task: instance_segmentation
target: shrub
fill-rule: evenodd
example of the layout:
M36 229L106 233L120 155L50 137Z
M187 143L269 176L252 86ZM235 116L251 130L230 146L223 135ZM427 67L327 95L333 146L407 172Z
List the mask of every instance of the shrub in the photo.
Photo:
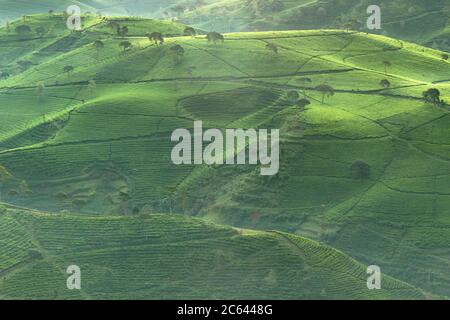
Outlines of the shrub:
M44 257L42 255L39 251L31 249L28 251L28 255L29 259L34 260L40 260Z
M370 165L365 162L361 160L357 160L350 166L351 176L355 179L366 179L370 178L371 173L371 169Z

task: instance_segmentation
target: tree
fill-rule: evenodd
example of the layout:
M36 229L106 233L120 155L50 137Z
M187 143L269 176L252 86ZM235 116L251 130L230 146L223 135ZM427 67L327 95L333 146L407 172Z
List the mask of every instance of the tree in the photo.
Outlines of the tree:
M27 25L20 25L15 28L15 32L20 36L25 36L31 33L31 28Z
M179 4L177 5L176 5L169 10L173 11L176 15L181 15L186 9L186 7L180 4Z
M69 79L71 75L71 74L74 70L74 67L70 65L68 65L64 67L63 70L66 74L67 72Z
M290 103L295 104L299 101L300 96L297 91L293 90L289 91L288 90L287 97Z
M35 31L40 38L42 38L46 32L46 29L44 27L40 26L39 27L35 29Z
M13 179L13 175L4 167L1 164L0 167L0 202L1 200L2 190L5 183Z
M391 85L390 81L386 79L382 79L384 80L381 80L379 84L384 88L389 88Z
M334 88L329 85L325 84L321 84L315 88L317 91L321 92L322 96L322 100L321 101L323 105L324 103L325 97L329 97L334 96Z
M435 88L431 88L426 91L423 92L423 98L427 103L431 103L436 106L442 103L443 101L440 100L440 92L439 90Z
M209 32L206 37L208 41L209 42L213 42L215 45L218 42L224 43L224 36L221 34L217 32Z
M109 21L107 25L111 32L111 34L115 34L113 33L118 31L116 30L120 30L120 25L115 21Z
M443 60L447 60L446 61L449 59L449 55L447 54L442 54L442 56L441 56Z
M20 60L16 62L22 69L23 70L25 70L31 67L34 64L30 61L26 60Z
M20 191L23 194L28 195L26 194L31 194L32 192L30 188L29 187L28 183L24 180L22 180L19 185Z
M121 26L117 27L117 34L122 37L126 37L129 31L128 27L126 26L124 26L120 28L120 27Z
M269 14L282 11L284 8L284 4L282 1L278 0L252 0L254 1L249 1L247 2L247 6L252 6L255 15L260 16L268 15Z
M94 80L89 80L88 83L88 90L90 95L94 94L96 89L96 81Z
M153 32L146 35L148 36L149 41L153 41L155 45L162 45L164 42L164 38L162 34L163 33L157 32Z
M197 33L195 29L191 27L186 27L184 30L184 35L186 36L190 36L195 37Z
M388 66L389 67L393 66L392 65L390 61L386 60L383 61L383 62L385 73L386 75L387 73Z
M351 30L355 28L355 21L353 20L349 20L342 22L342 26L348 33Z
M181 62L182 57L183 57L185 52L184 48L180 45L176 45L170 48L171 51L174 55L175 59L175 63L178 64Z
M36 93L39 99L41 99L44 93L45 89L45 84L43 82L39 82L36 87Z
M352 178L357 179L366 179L370 178L371 173L371 169L370 165L365 162L361 160L357 160L350 165L350 170Z
M10 29L11 31L10 27L10 23L8 20L6 23L6 32L9 33L10 33Z
M33 249L29 249L31 250L28 250L28 257L29 259L34 261L35 260L39 260L43 259L43 258L42 254L38 251Z
M122 47L124 52L133 46L132 45L129 41L123 41L119 43L119 47Z
M10 73L4 71L0 71L0 79L6 79L10 77Z
M14 177L13 176L6 168L1 165L0 166L0 182L5 182L10 180Z
M55 10L50 9L48 12L49 15L53 15L54 11Z
M316 15L320 17L325 17L327 14L327 10L323 7L319 7L316 12Z
M268 43L265 48L270 51L276 54L278 54L278 46L273 43Z
M101 40L97 40L95 41L94 41L93 45L95 48L97 52L97 58L99 57L100 51L104 48L104 44Z
M303 90L303 94L305 97L306 99L306 84L310 84L312 83L312 79L306 77L304 78L300 78L296 80L298 82L304 86Z
M311 104L311 102L307 99L304 98L297 101L297 106L301 108L302 109L303 109L307 106Z

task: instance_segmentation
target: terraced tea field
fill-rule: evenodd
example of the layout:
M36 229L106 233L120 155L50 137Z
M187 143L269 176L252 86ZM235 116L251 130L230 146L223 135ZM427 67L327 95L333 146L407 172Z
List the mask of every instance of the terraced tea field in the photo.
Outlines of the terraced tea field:
M43 213L11 208L1 208L0 220L2 229L0 241L3 245L1 253L0 299L219 299L338 299L422 299L426 297L420 290L394 279L383 276L384 289L369 291L366 286L366 268L342 253L309 240L276 232L250 231L215 225L202 220L175 215L144 215L137 217L87 217L76 215ZM82 269L82 291L67 291L65 269L72 264L77 264ZM43 256L31 256L37 250Z
M443 52L387 37L340 30L254 32L225 34L225 43L209 43L203 35L183 36L184 25L150 20L109 18L129 28L129 35L118 36L110 31L108 21L86 15L83 32L68 33L61 15L37 15L26 18L33 30L50 24L53 28L39 40L33 32L25 37L0 29L0 72L8 74L0 80L0 201L23 208L7 207L0 216L1 242L8 244L0 249L0 298L322 298L414 299L450 295L450 191L449 105L424 102L422 92L436 87L443 100L450 101L450 63L443 58ZM171 160L171 133L178 128L192 129L195 120L202 120L205 128L279 128L281 132L280 174L262 178L259 166L175 166ZM86 288L72 296L65 288L65 264L78 262L85 271ZM378 265L387 276L382 291L367 291L365 265ZM164 45L156 45L144 35L155 30L166 34ZM311 103L303 108L292 100L292 91ZM322 92L324 85L332 86L332 92ZM183 55L176 54L177 44L183 48ZM100 49L92 44L99 40L104 44Z
M187 6L188 10L178 16L180 21L207 30L214 30L224 32L250 31L289 30L302 30L340 28L344 30L350 29L385 35L400 39L414 42L443 50L450 51L450 43L448 38L450 7L447 0L438 0L425 2L420 0L398 0L394 2L387 0L380 0L375 3L371 3L361 0L332 0L328 1L310 0L285 0L267 1L251 0L247 1L231 0L206 0L202 5L193 7ZM367 26L367 19L373 15L367 13L370 4L379 6L381 13L381 29L369 30Z

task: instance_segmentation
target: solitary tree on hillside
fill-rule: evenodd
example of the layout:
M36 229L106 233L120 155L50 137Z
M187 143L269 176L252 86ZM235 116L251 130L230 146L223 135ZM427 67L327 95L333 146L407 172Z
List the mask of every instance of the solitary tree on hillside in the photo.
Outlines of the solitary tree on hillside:
M117 29L117 34L122 37L126 37L128 34L129 30L127 26L124 26L120 28L119 26Z
M120 25L115 21L109 21L107 25L110 30L111 34L115 34L113 33L118 31L116 30L120 30Z
M171 51L174 55L174 59L176 64L179 64L181 61L182 57L183 57L185 52L184 48L180 45L176 45L170 48Z
M20 67L23 70L25 70L31 67L34 64L30 61L26 60L20 60L16 62Z
M104 43L100 40L96 40L95 42L94 40L93 46L95 47L97 54L97 59L98 59L100 52L104 47Z
M221 34L217 32L209 32L206 37L208 41L209 42L213 42L215 45L218 42L224 43L224 36Z
M41 253L37 250L31 249L29 250L28 251L28 259L32 261L40 260L44 258L43 257Z
M129 41L123 41L119 43L119 46L122 47L124 52L133 46L132 45Z
M303 94L306 99L306 86L307 84L311 84L312 83L312 79L307 77L303 78L300 78L295 81L299 82L303 87Z
M170 10L174 12L177 16L182 14L186 9L186 7L181 4L177 4L179 5L176 5L170 9Z
M0 201L2 201L2 190L5 182L7 182L14 178L12 174L4 167L1 164L0 166Z
M149 41L154 42L155 45L162 45L164 42L164 38L162 34L163 33L157 32L153 32L146 35L148 36Z
M393 66L392 65L390 61L386 60L383 61L383 62L385 73L386 75L387 73L388 66L389 67Z
M197 33L195 29L191 27L186 27L184 30L184 35L186 36L190 36L195 37Z
M288 91L287 96L287 97L290 103L295 104L299 101L300 96L296 90L295 90Z
M384 80L381 80L379 84L384 88L389 88L391 85L390 81L386 79L382 79Z
M442 54L442 59L447 61L449 59L449 55L447 54Z
M297 101L297 106L301 109L303 110L305 107L311 104L310 100L304 98Z
M361 160L357 160L350 165L351 176L355 179L366 179L370 178L371 173L371 169L370 165L365 162Z
M348 32L350 32L352 30L357 29L358 21L357 21L353 19L348 20L344 20L341 18L339 18L337 23L338 23Z
M276 54L278 54L278 46L273 43L268 43L265 48L270 51Z
M41 26L39 26L35 31L37 35L41 38L43 37L46 32L45 28Z
M324 7L319 7L316 12L316 15L320 17L324 17L326 16L328 12L327 11Z
M31 33L31 29L30 26L26 25L20 25L15 28L15 32L20 36L25 36Z
M69 79L71 75L71 74L74 70L74 67L70 65L68 65L64 67L63 70L66 74L67 72Z
M8 79L6 78L10 77L10 73L4 71L0 71L0 79Z
M435 88L431 88L424 92L423 93L423 98L427 103L431 103L436 106L437 106L443 102L440 98L440 92L439 90Z
M12 174L7 170L4 166L0 165L0 182L8 181L9 180L13 178Z
M44 93L45 89L45 84L43 82L39 82L36 87L36 93L38 97L39 101L41 99Z
M322 100L321 101L323 105L324 103L325 97L329 97L334 96L334 88L329 85L325 84L321 84L315 88L317 91L321 92L322 96Z
M88 83L88 91L90 95L94 94L96 89L96 81L94 80L89 80Z

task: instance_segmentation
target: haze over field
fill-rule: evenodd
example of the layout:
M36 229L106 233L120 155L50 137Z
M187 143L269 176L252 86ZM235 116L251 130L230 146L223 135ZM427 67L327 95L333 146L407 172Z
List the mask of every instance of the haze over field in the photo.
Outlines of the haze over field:
M352 6L354 14L366 2L340 1L335 13L328 10L329 2L284 3L282 12L269 20L261 10L258 16L232 25L239 32L217 33L214 7L230 8L224 16L242 17L253 1L196 2L196 7L172 10L184 3L173 3L159 11L165 20L136 17L148 5L159 9L163 3L135 1L133 7L124 2L84 2L83 8L101 9L82 16L82 29L69 31L63 3L58 6L49 1L44 11L31 3L5 2L8 16L25 15L0 28L0 264L0 299L417 299L444 298L450 296L450 117L450 63L446 52L419 45L443 35L444 12L437 14L435 26L413 39L409 24L401 30L393 27L379 31L399 38L361 32L356 26L328 24L340 10ZM280 167L277 175L261 176L261 165L175 165L171 159L173 131L180 128L193 129L194 121L202 121L204 129L280 129ZM327 24L311 26L314 30L294 30L296 25L281 24L287 14L320 6L326 10ZM82 271L82 290L66 289L66 267L77 264ZM381 290L367 289L367 266L379 266L383 274ZM431 17L416 0L395 5L396 11L414 4L416 17ZM448 3L437 1L431 11L441 9Z
M446 0L423 1L419 0L381 0L375 3L365 0L223 0L86 0L73 2L68 0L47 0L38 2L29 0L14 1L10 0L0 0L0 24L5 23L30 13L64 12L69 5L78 5L84 13L155 18L178 21L205 30L223 32L250 31L329 29L350 29L380 34L418 43L440 50L450 51L450 2ZM368 30L366 23L368 17L367 8L374 4L380 6L382 13L382 22L383 26L381 30Z

